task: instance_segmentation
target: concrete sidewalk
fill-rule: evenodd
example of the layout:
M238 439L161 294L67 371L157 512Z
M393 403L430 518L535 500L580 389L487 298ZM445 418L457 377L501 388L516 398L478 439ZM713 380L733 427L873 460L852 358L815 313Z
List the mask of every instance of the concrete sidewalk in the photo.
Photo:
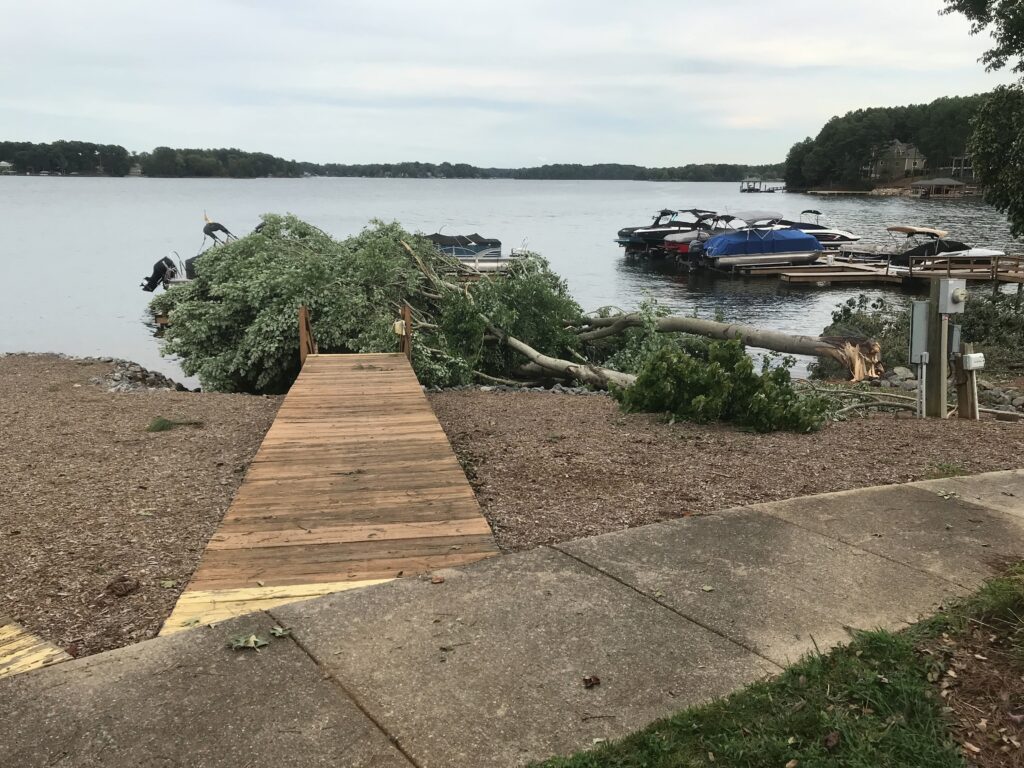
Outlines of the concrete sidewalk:
M515 765L591 746L596 740L619 737L685 707L720 696L773 673L815 646L823 650L848 638L848 628L898 628L975 587L1007 559L1024 559L1024 470L800 498L628 530L440 572L444 583L409 579L298 603L0 681L0 766L448 766ZM228 650L227 638L254 632L270 641L260 652ZM291 629L291 637L273 638L268 629L275 624ZM588 676L600 678L600 685L584 686Z

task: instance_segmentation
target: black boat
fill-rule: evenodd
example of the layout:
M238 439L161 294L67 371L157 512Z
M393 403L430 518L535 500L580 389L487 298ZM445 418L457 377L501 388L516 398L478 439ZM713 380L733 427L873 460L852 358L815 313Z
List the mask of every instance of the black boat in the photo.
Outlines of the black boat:
M207 239L213 240L209 247L225 244L237 238L222 224L212 221L204 214L203 240L198 253L193 257L182 260L176 251L171 251L169 255L164 257L154 264L150 276L144 278L141 286L143 291L154 292L156 288L162 286L165 290L173 285L187 282L195 278L195 262L207 251ZM263 225L259 224L255 231L259 232Z
M658 212L649 226L620 228L616 242L625 249L626 256L647 255L664 255L664 238L669 235L711 228L711 222L717 216L715 212L695 208L681 211L665 209ZM679 218L684 215L689 215L690 219Z

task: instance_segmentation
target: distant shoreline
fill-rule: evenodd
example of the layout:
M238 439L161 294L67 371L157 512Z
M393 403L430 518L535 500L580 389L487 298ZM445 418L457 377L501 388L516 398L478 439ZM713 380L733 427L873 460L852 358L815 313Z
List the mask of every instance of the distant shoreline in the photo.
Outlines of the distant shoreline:
M561 182L568 181L591 182L631 182L676 184L681 183L734 184L740 182L731 180L644 179L570 178L457 177L406 177L384 176L344 176L332 175L245 177L164 176L129 175L125 176L113 176L102 174L0 174L0 184L4 178L81 179L123 179L229 181L298 181L336 179L350 179L396 181L476 181L499 182Z

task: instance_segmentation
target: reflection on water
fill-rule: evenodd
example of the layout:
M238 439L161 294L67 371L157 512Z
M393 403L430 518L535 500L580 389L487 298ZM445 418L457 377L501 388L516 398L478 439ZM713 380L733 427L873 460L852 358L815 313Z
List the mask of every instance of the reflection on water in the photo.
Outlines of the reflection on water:
M122 356L180 378L178 365L159 356L158 343L143 324L148 297L137 284L153 263L173 249L186 258L200 245L203 210L238 234L249 232L264 212L292 212L338 237L352 235L373 218L399 221L413 231L480 234L501 239L506 249L524 244L546 256L585 310L610 305L632 310L646 298L654 298L674 312L726 319L794 333L819 334L836 304L860 293L879 295L886 289L845 285L826 288L787 286L776 280L685 273L626 263L613 239L619 227L646 224L655 209L700 207L735 213L749 208L774 209L793 219L806 208L820 209L828 222L863 235L866 242L885 242L885 225L908 224L948 229L955 238L1016 253L1024 249L1012 241L1006 219L980 202L853 197L821 198L796 194L740 195L735 184L689 183L364 179L210 180L51 178L0 177L0 219L6 223L0 247L6 277L0 283L0 351L60 351L73 354Z

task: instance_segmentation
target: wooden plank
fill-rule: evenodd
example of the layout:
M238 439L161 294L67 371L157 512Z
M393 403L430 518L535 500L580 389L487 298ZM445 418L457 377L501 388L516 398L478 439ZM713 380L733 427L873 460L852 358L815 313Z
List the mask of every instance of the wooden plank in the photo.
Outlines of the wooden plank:
M170 616L162 627L160 635L170 635L194 626L211 624L258 611L341 591L384 583L391 580L386 578L363 581L327 582L316 584L308 584L216 590L194 590L183 593Z
M310 529L295 528L263 530L236 530L221 528L211 539L207 549L244 549L298 545L338 544L365 541L397 541L401 540L474 535L490 536L491 530L484 519L477 517L464 520L452 520L405 522L385 524L363 524L321 525Z
M274 586L301 585L334 582L366 581L416 576L444 568L468 565L491 556L496 553L455 552L449 555L430 557L412 557L349 563L350 568L338 570L337 565L292 563L288 570L273 574ZM190 584L190 590L248 588L271 585L264 580L266 573L232 571L223 573L214 573Z
M0 616L0 678L70 660L71 656L61 649L29 632L22 625Z
M454 453L404 355L309 355L251 464L243 482L165 628L167 632L337 590L474 562L498 553L493 536Z

